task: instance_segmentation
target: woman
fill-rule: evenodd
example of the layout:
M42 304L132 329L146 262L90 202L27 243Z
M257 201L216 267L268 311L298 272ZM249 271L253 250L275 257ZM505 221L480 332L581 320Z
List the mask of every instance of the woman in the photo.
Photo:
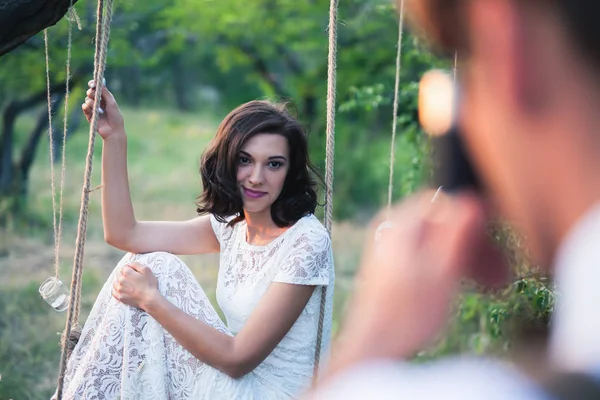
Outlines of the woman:
M263 101L249 102L232 111L223 121L201 160L202 193L198 206L199 217L185 222L142 222L135 219L129 191L126 160L126 137L122 116L111 93L104 87L98 131L103 140L102 171L102 213L106 242L129 253L117 266L100 293L69 362L65 382L64 398L145 399L289 399L300 393L310 384L314 365L322 288L327 287L322 351L329 347L334 275L331 245L328 233L313 214L317 203L304 133L300 125L282 106ZM171 254L201 254L221 252L216 297L228 323L222 322L200 285L183 262ZM92 81L82 110L90 121L94 105L95 86Z

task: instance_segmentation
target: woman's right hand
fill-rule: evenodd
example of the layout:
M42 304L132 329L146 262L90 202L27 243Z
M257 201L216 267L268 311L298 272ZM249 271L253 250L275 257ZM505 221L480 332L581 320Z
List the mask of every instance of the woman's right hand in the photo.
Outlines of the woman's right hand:
M113 96L107 88L103 86L100 104L101 112L99 109L97 131L103 139L107 139L115 134L120 135L124 135L125 133L123 117ZM96 90L95 82L93 80L88 82L89 89L86 93L85 101L82 105L82 109L88 121L91 122Z

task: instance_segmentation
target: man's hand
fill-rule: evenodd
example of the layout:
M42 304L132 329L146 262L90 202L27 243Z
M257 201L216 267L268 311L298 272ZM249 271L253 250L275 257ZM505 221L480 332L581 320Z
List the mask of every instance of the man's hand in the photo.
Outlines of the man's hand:
M459 287L461 277L485 276L485 270L493 271L496 275L503 267L502 258L489 240L486 231L486 218L483 202L476 196L467 194L438 196L436 202L431 202L433 193L427 192L418 194L392 209L386 219L383 213L373 223L366 245L356 287L339 341L334 351L331 367L332 372L353 363L374 358L406 358L421 350L434 340L444 325ZM376 241L374 231L385 221L387 227L380 231Z

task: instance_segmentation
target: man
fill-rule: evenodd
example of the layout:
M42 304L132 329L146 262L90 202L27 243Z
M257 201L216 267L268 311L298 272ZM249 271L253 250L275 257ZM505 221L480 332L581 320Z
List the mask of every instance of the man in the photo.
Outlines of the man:
M413 26L443 50L460 54L460 98L458 123L468 154L483 184L482 191L453 193L431 204L431 193L421 193L396 207L389 218L394 225L375 246L367 245L356 292L333 356L329 373L310 397L315 399L440 398L532 399L547 398L547 393L528 373L493 360L450 359L419 366L401 362L432 342L443 326L462 277L475 275L486 278L499 271L499 261L484 238L484 224L493 209L512 222L526 240L535 262L555 275L559 288L558 306L553 321L549 352L551 363L558 368L600 376L600 290L596 290L600 276L600 24L597 19L600 3L596 0L407 0Z

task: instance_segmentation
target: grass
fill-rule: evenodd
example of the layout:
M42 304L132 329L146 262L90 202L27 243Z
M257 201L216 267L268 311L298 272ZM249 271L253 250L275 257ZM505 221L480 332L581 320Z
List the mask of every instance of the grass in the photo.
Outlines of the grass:
M17 224L0 233L0 270L4 273L0 284L0 311L11 316L0 334L0 398L48 398L56 380L59 353L57 332L62 331L66 315L54 313L39 296L36 289L44 279L54 274L53 260L52 205L47 141L41 143L36 161L31 171L30 194L27 206L27 224ZM130 185L137 219L168 220L181 220L195 217L195 200L201 188L198 170L200 154L214 134L217 125L213 117L178 113L170 110L137 110L124 108L123 112L128 133L128 154ZM70 281L71 267L75 245L76 231L88 138L86 126L71 138L67 144L64 196L64 218L60 257L60 276L67 285ZM104 244L101 219L99 191L94 191L90 197L87 237L85 248L82 321L84 321L103 283L124 253ZM361 226L347 222L333 225L333 244L337 275L335 293L334 332L350 291L352 277L358 262L364 230ZM218 268L218 256L214 255L182 257L193 272L215 305L214 301ZM92 187L100 185L100 159L102 144L99 138L95 147ZM32 124L31 119L24 118L16 128L26 133ZM58 189L60 172L58 163L56 171ZM15 296L20 296L17 302L7 301ZM32 369L26 366L33 363L36 367Z

